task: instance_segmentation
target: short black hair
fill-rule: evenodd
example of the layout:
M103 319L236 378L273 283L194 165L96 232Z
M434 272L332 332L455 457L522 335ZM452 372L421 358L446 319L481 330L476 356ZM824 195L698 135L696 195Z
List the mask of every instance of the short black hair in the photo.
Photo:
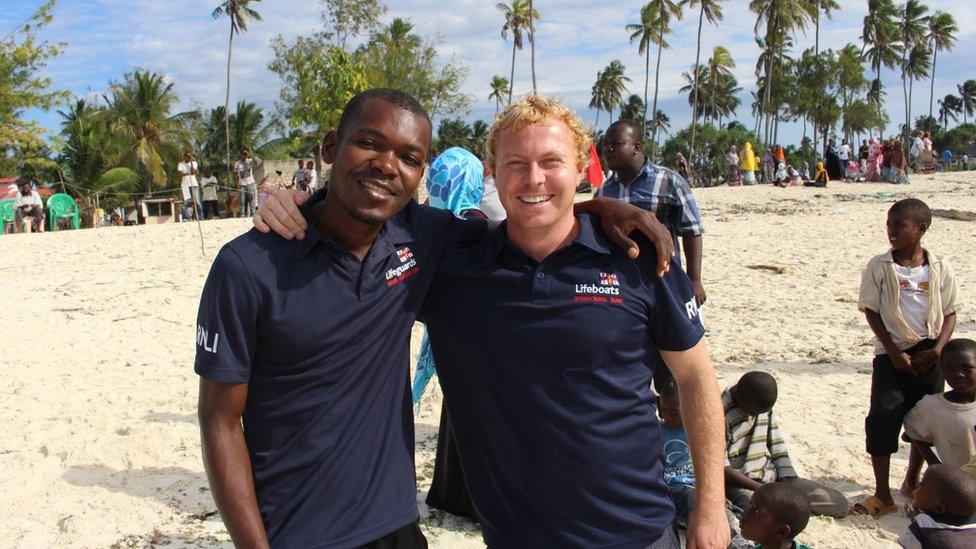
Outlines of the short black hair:
M354 122L361 114L366 103L370 100L380 100L402 108L410 112L423 117L427 122L429 127L432 127L430 116L422 105L411 95L400 90L388 88L373 88L354 95L345 105L338 125L337 134L341 137L350 124Z
M768 373L760 371L752 371L743 375L739 380L737 384L737 392L744 397L764 410L770 410L775 405L778 394L778 389L776 381L774 377Z
M608 127L606 133L609 133L612 128L619 127L625 127L631 129L635 134L635 140L639 142L636 136L639 132L639 128L637 127L635 123L628 119L619 119L611 123Z
M775 518L790 527L790 536L794 537L804 530L808 524L811 513L811 508L809 500L805 494L792 484L783 482L774 482L761 485L754 493L754 498L761 498Z
M942 354L944 355L953 352L976 354L976 341L964 338L957 338L949 341L943 349Z
M937 464L928 467L923 478L924 482L933 484L934 491L945 504L947 514L958 517L970 517L976 514L976 479L961 469L942 464Z
M931 227L932 218L932 214L928 205L920 199L914 198L906 198L895 202L890 208L888 213L904 213L910 216L917 224L923 224L927 227Z

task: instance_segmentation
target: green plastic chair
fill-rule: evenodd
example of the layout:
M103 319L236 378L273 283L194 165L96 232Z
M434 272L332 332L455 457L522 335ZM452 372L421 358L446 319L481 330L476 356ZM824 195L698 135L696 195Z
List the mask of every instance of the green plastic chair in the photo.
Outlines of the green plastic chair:
M0 201L0 234L5 234L6 232L7 225L15 223L15 200L10 199Z
M49 230L54 232L57 228L57 223L58 219L65 217L69 218L72 229L80 229L80 217L77 205L75 201L70 195L62 193L57 193L49 197L47 201Z

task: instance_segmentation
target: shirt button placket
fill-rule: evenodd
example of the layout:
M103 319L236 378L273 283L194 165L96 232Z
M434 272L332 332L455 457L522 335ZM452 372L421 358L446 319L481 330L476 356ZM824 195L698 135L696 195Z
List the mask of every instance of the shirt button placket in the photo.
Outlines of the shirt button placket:
M549 279L543 271L541 267L536 269L533 281L532 301L538 301L543 300L548 298Z

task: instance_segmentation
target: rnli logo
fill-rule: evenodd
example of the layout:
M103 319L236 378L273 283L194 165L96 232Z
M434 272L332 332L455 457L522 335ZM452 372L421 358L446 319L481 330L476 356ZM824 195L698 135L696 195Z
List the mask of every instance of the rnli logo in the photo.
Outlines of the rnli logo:
M413 255L409 247L404 247L404 248L396 250L396 253L401 263L405 263L412 259L413 259Z
M217 347L219 340L219 333L215 332L211 334L208 330L201 325L198 325L197 330L197 345L207 352L217 354Z
M581 303L599 303L622 304L623 300L620 296L619 279L617 274L600 272L596 283L581 283L575 285L573 301Z
M388 269L385 274L388 288L394 286L412 277L418 273L420 269L418 263L409 247L405 247L396 250L396 255L401 265Z

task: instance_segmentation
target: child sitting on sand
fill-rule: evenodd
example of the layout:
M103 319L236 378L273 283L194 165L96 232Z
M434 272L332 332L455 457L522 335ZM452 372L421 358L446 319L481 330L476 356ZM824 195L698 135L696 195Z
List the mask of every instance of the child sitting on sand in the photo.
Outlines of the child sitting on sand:
M906 514L912 518L908 533L899 537L899 544L906 549L938 548L943 549L969 549L976 546L976 479L959 469L943 464L938 464L928 468L918 487L914 502L906 507Z
M664 460L664 478L669 487L671 500L676 510L676 523L686 525L697 499L695 476L687 437L680 413L680 399L676 382L671 378L659 388L658 412L662 422L661 429L661 437ZM751 547L750 543L743 539L738 532L738 522L735 516L729 511L728 516L731 528L731 542L730 547L734 549Z
M799 478L792 465L785 441L780 434L772 410L777 398L778 390L776 380L769 374L758 370L744 374L737 383L723 392L722 399L725 412L727 444L727 464L725 472L728 499L742 510L748 506L753 491L767 483L788 482L808 497L813 513L841 518L849 513L849 504L841 493L806 479Z
M849 160L846 167L845 174L845 182L855 182L859 179L860 175L860 170L859 166L857 162L853 160Z
M772 483L761 486L753 493L749 506L741 516L740 525L743 537L756 543L756 549L811 549L807 546L796 542L795 537L807 527L811 511L811 507L805 495L790 483Z
M804 183L810 180L810 170L808 162L804 161L801 167L799 172L800 178Z
M942 394L925 396L905 417L905 434L930 465L941 463L954 467L961 467L976 456L976 362L976 341L968 339L952 339L945 347L941 356L941 368L950 390ZM937 453L933 452L933 445Z
M931 222L931 210L922 200L910 198L897 201L888 211L887 232L891 250L872 258L862 275L858 304L876 338L872 372L870 410L865 421L866 449L870 455L875 478L875 493L854 506L854 512L877 518L897 511L889 486L890 456L898 450L898 438L905 415L925 396L942 392L943 377L937 361L956 324L957 288L951 268L940 258L922 247L921 240ZM913 449L902 490L907 495L914 490L921 464L921 454Z
M804 182L801 180L800 173L791 165L787 167L788 181L787 186L801 186Z

